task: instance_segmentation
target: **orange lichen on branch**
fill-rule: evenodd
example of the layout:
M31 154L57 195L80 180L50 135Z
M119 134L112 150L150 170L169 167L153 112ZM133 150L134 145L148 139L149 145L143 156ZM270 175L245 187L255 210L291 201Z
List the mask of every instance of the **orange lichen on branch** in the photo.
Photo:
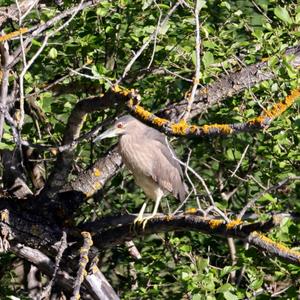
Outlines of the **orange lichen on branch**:
M282 244L276 242L267 237L259 232L256 231L251 233L255 237L257 237L266 244L274 248L283 253L293 255L291 256L296 256L300 262L300 252L293 250Z
M190 126L187 124L185 120L181 120L177 123L175 123L171 125L172 132L175 134L185 135Z
M215 229L221 225L223 224L223 220L213 219L211 221L210 219L208 223L211 229Z
M233 220L226 224L226 228L229 230L232 229L237 226L243 223L242 220L238 219L234 220Z
M154 117L152 121L153 123L154 124L160 126L162 126L166 124L167 122L168 124L168 120L164 119L165 118Z
M24 33L28 32L28 28L20 28L19 30L12 32L2 36L0 36L0 42L6 41L12 38L20 35Z
M168 222L171 221L173 218L173 216L171 215L167 215L163 218Z
M94 187L96 190L100 189L102 187L101 183L97 182L95 182Z
M98 168L94 168L93 170L93 174L95 177L99 177L101 174L100 170Z
M135 112L142 118L146 120L150 120L149 119L152 115L153 114L143 108L142 106L138 105L137 104L134 108Z
M210 125L204 125L202 126L203 132L207 134L211 132L213 130L218 130L220 133L225 134L229 134L233 131L229 124L212 124Z
M194 133L200 128L198 126L194 125L190 125L189 128L190 133Z
M276 103L271 109L267 110L260 116L249 121L248 122L249 124L253 124L253 125L257 124L261 125L264 123L269 119L274 119L274 118L279 116L289 108L300 96L300 89L295 89L281 102L280 103Z
M197 208L189 208L185 210L185 214L196 214L198 210Z
M133 109L136 114L141 118L145 120L150 121L154 124L161 127L162 126L167 123L168 123L168 120L154 116L152 113L148 111L141 106L139 105L134 105L134 100L132 99L131 98L128 102L128 106ZM153 116L155 117L152 119L151 119Z

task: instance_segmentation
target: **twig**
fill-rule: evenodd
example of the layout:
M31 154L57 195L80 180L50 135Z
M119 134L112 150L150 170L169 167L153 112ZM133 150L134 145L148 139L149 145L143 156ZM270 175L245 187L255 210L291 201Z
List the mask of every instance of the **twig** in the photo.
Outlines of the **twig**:
M174 155L172 150L171 149L168 141L166 137L165 139L169 150L171 152L174 159L179 162L179 164L183 165L185 167L195 176L199 179L205 190L213 207L216 212L220 214L225 220L229 220L228 219L224 213L219 209L217 207L215 204L214 200L211 193L208 188L203 178L193 169L185 163L183 162Z
M8 66L10 62L9 47L7 42L2 43L4 44L0 44L1 60L2 77L1 84L1 98L0 100L1 110L5 110L6 108L8 96L9 76L9 70ZM5 117L3 112L1 112L0 121L0 142L1 142L3 134L4 126L4 121Z
M241 157L235 169L230 176L231 177L235 176L236 173L240 167L243 160L245 156L250 145L251 144L248 144L243 152Z
M231 265L234 266L237 264L236 247L234 239L231 237L229 238L227 238L228 245L231 259L232 262ZM230 278L232 283L234 283L236 278L236 271L234 270L230 272Z
M55 259L55 262L54 271L51 279L47 285L44 289L40 297L40 299L46 298L50 296L52 288L58 272L60 263L64 252L67 247L67 235L65 231L63 231L63 234L61 239L60 244L57 255Z
M114 86L113 85L113 83L108 79L104 76L99 76L101 75L95 76L93 76L86 74L81 73L76 70L74 70L70 68L67 69L72 73L80 76L83 77L93 80L97 80L102 79L109 83L110 87Z
M125 78L127 74L130 70L132 66L139 57L148 46L153 39L155 38L157 29L148 37L148 39L147 40L137 52L129 62L126 66L121 77L116 81L116 84L120 84L121 81ZM181 1L177 1L176 3L169 11L166 15L162 22L156 27L159 29L163 28L166 24L173 13L179 5Z
M104 0L91 0L84 3L83 2L83 1L77 5L74 6L69 9L62 12L46 22L47 23L30 28L29 33L32 33L31 34L24 42L24 46L25 48L31 43L32 39L38 36L43 32L57 23L63 19L70 15L76 14L80 11L87 7L92 6L94 6ZM19 60L19 56L21 52L21 46L14 51L13 58L14 56L14 58L9 66L11 69ZM68 21L61 26L61 27L65 27L69 23ZM61 30L62 28L58 29Z
M19 130L21 130L23 126L25 113L24 110L24 85L23 83L25 74L47 45L48 39L64 28L69 25L69 24L80 10L84 0L81 0L80 4L78 5L73 13L69 19L63 24L55 30L52 32L45 35L44 39L42 44L36 53L24 67L20 75L20 80L19 78L20 86L20 118L18 126Z
M160 8L157 4L156 1L154 1L156 6L158 9L160 14L159 17L157 26L155 32L154 38L154 42L152 54L150 61L147 67L147 69L149 69L153 61L155 54L157 40L157 36L159 32L160 22L162 17L162 13Z
M71 300L76 300L80 299L80 288L83 281L86 275L86 271L85 269L87 264L89 260L88 255L90 249L93 244L92 237L91 239L91 234L88 232L82 232L81 235L82 235L84 239L84 243L80 250L79 268L77 274L76 279L74 283L73 294Z
M202 210L200 202L196 188L188 174L188 170L186 166L185 168L185 174L188 180L192 187L192 189L196 198L197 205L199 210L204 213L203 208ZM187 167L189 164L190 159L192 151L192 150L190 150L188 156L186 164Z
M265 194L277 189L287 184L289 181L300 180L300 176L291 176L293 177L288 177L274 185L261 192L255 197L249 201L241 211L238 216L237 218L240 219L242 219L247 210L254 205L254 204L259 198Z
M196 59L196 66L195 75L193 79L193 85L191 93L188 101L188 105L186 111L186 112L183 118L185 120L189 119L189 116L195 99L195 95L197 90L200 78L200 64L201 66L200 57L200 50L201 42L200 31L199 14L201 7L200 2L201 1L197 0L194 14L195 18L196 28L196 35L195 39L196 47L195 45Z

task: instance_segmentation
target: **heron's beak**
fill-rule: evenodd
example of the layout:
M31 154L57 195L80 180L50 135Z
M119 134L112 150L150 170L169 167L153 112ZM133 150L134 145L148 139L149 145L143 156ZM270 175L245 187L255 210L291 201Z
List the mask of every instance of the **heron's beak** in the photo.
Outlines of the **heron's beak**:
M113 128L110 128L105 131L94 139L93 142L96 142L106 138L110 138L118 136L118 132L117 132L116 128L112 127Z

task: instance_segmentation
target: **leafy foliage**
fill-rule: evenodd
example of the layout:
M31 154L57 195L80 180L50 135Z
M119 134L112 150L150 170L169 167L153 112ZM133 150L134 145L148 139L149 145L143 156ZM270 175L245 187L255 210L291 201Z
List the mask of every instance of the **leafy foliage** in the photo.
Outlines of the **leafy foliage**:
M31 97L44 113L43 118L27 114L22 133L23 139L36 143L58 145L61 141L67 120L75 104L81 99L108 91L111 83L121 76L127 63L156 29L158 20L170 10L170 1L134 0L103 1L95 7L85 9L74 18L68 26L55 34L25 76L25 94L27 101ZM233 265L226 240L192 232L177 233L157 234L135 242L142 255L142 260L134 261L123 246L104 251L101 255L102 270L123 299L201 299L267 299L278 291L282 299L297 299L300 268L266 256L252 248L247 249L242 242L236 240L237 262ZM299 43L300 13L299 2L266 0L244 1L233 1L206 0L200 12L201 32L201 85L205 85L230 72L235 72L248 65L267 59L269 69L276 74L276 78L264 82L228 99L190 121L195 124L228 123L243 122L259 115L262 111L283 98L293 89L299 86L299 72L290 66L291 57L282 57L286 49ZM187 160L191 149L190 164L204 179L218 207L229 214L238 212L264 189L276 184L286 177L299 175L299 102L273 122L270 127L262 132L245 133L225 138L221 137L199 140L178 139L171 142L183 161ZM193 84L185 79L192 79L195 67L195 21L192 11L182 4L158 32L155 43L151 43L136 62L123 82L126 87L138 89L142 96L142 104L154 112L184 98ZM78 214L78 221L87 221L93 217L115 214L127 211L136 213L146 197L134 183L130 174L125 169L83 206ZM268 215L283 212L300 212L299 198L300 194L299 184L291 181L286 187L260 195L251 211L260 219L265 219ZM97 158L102 156L115 141L106 141L96 146L84 140L77 148L77 156L70 179L91 165ZM47 21L63 10L73 5L75 1L65 1L61 7L52 3L36 8L24 19L23 26L29 28ZM300 226L287 219L280 227L270 233L273 238L298 249ZM82 131L86 132L105 119L121 112L112 109L108 109L100 113L88 116ZM203 209L210 205L201 183L191 175ZM12 132L10 126L6 126L0 149L12 147ZM41 46L41 37L33 39L31 49L26 55L28 61ZM51 170L55 157L50 151L45 151L42 156L47 162L47 174ZM6 33L11 32L18 26L15 22L8 22L4 29ZM186 207L197 207L196 197L192 196ZM19 45L19 40L11 40L12 51ZM176 201L170 197L171 211L177 207ZM235 272L237 277L244 272L239 281L229 276ZM8 280L6 274L2 279L1 288ZM188 0L184 1L193 8L196 3ZM11 264L2 257L1 264ZM2 6L9 5L10 1L2 1ZM23 68L19 62L17 72ZM49 88L50 84L61 80ZM235 170L241 160L239 168Z

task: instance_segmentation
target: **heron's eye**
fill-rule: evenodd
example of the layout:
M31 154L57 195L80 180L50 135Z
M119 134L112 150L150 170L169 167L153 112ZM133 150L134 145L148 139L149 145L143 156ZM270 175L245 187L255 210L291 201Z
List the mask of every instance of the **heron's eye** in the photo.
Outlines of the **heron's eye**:
M117 126L117 128L123 128L123 124L122 123L118 123Z

